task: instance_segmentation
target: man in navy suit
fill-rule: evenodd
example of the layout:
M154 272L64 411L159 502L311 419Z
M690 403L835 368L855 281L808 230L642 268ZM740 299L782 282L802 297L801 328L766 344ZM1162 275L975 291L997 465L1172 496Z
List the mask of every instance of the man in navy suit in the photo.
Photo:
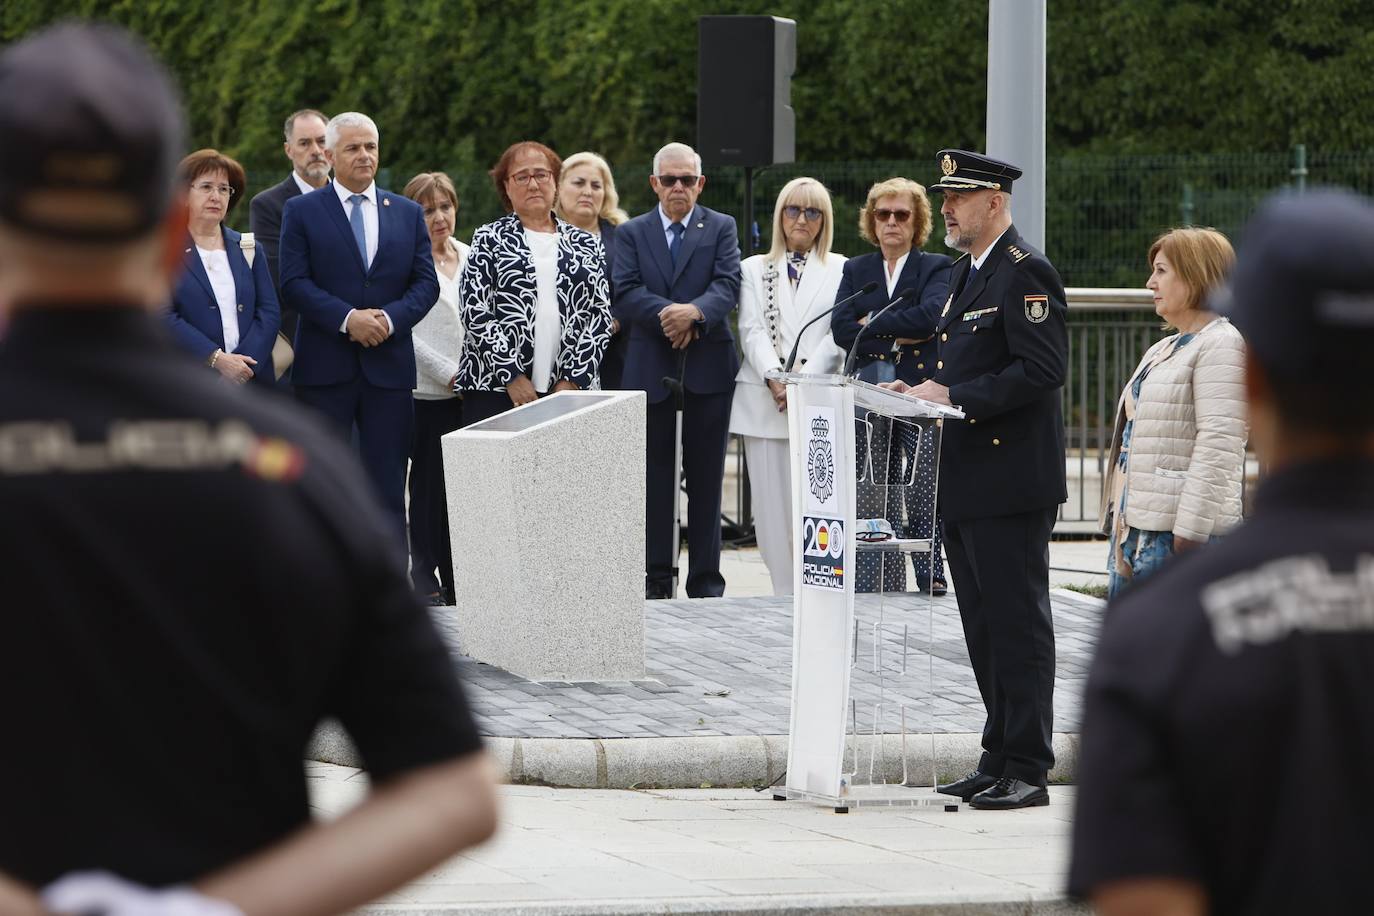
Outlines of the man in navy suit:
M682 433L684 478L688 496L689 568L685 586L689 597L715 597L724 594L725 581L719 570L721 494L731 401L739 363L727 316L738 302L740 263L737 226L732 218L696 204L705 183L700 157L686 144L669 143L655 155L650 183L661 205L621 225L616 236L613 315L629 332L622 388L647 392L647 598L672 598L674 551L672 540L674 507L675 403L662 379L683 375L685 389Z
M283 299L300 313L292 378L298 398L331 418L346 439L356 423L361 459L393 523L399 550L406 550L404 488L413 424L412 390L417 380L411 329L437 301L439 287L420 206L409 199L376 188L374 178L379 158L379 133L371 118L352 111L333 118L326 127L326 155L337 177L325 187L287 201L283 213L280 266Z
M285 180L255 195L250 202L250 228L257 244L265 254L274 289L280 295L279 244L283 209L287 200L323 187L328 183L330 167L325 152L326 116L315 109L302 109L289 116L284 125L284 151L292 166L292 172ZM280 330L289 338L294 338L298 317L293 310L283 310Z

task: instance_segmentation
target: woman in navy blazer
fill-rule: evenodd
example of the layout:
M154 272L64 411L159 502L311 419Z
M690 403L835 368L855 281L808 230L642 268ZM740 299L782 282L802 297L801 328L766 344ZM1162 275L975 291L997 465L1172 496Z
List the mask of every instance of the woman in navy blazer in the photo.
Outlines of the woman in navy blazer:
M892 178L872 185L859 218L860 234L880 250L847 260L835 301L840 301L873 280L879 288L834 312L831 325L833 339L847 353L857 344L859 378L876 383L901 379L914 386L935 373L935 347L931 339L948 295L952 261L948 256L921 251L932 229L932 209L923 185L905 178ZM932 526L935 498L934 450L923 441L918 454L916 427L898 426L898 447L888 446L889 432L881 422L871 429L877 475L885 467L891 480L903 474L902 465L917 459L917 485L906 490L904 526L902 500L888 500L886 489L866 484L857 488L860 517L886 517L897 532L905 531L909 537L933 538L933 566L924 554L911 554L919 587L938 595L946 593L938 520ZM856 587L861 591L901 591L906 587L902 566L882 560L887 554L871 554L859 557ZM914 296L875 317L893 299L910 289ZM861 428L858 444L861 453L868 438L868 430Z
M616 227L628 220L628 214L620 208L618 195L610 167L606 160L594 152L582 151L568 157L563 163L555 212L569 223L598 237L602 245L604 271L609 285L614 261ZM613 319L611 340L600 367L600 388L612 390L620 388L629 335Z
M244 171L236 161L210 148L187 155L180 165L180 177L185 181L189 214L185 269L177 282L166 317L174 337L185 349L233 383L255 381L270 385L275 382L271 352L280 325L280 310L265 257L253 257L251 265L246 255L253 252L252 242L222 223L243 193L246 181Z

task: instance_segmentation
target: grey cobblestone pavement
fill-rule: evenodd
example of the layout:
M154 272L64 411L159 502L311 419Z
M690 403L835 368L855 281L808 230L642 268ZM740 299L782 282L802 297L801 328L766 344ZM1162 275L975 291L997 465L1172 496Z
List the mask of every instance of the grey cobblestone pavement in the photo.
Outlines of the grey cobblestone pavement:
M515 738L589 738L784 735L788 733L792 648L791 598L754 597L645 602L646 679L626 682L535 682L465 658L459 663L483 735ZM968 660L953 594L931 602L927 596L909 593L891 596L860 595L856 602L857 631L850 648L856 658L852 681L853 715L861 731L871 731L876 716L881 732L969 733L982 730L984 712ZM1054 732L1078 732L1081 694L1101 616L1101 603L1058 590L1051 593L1057 646ZM436 608L434 619L456 652L454 608Z

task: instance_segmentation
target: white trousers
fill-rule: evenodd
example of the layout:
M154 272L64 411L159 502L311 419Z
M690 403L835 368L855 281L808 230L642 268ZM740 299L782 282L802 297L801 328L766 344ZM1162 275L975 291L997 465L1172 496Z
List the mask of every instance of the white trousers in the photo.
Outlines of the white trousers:
M790 449L788 440L742 436L752 495L752 508L759 550L770 575L774 596L792 595L793 590L793 550L792 496L790 474Z

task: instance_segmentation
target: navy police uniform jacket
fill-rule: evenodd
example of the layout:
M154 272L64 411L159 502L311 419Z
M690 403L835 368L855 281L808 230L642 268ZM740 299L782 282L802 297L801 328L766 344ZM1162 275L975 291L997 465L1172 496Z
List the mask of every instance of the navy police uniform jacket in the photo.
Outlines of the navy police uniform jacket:
M996 241L979 271L966 285L971 263L967 256L954 263L949 296L937 326L939 358L933 379L949 388L950 401L965 410L966 420L945 423L941 454L940 503L947 522L1008 515L1056 506L1066 499L1063 426L1060 402L1068 355L1066 296L1058 273L1042 253L1030 247L1012 226Z

